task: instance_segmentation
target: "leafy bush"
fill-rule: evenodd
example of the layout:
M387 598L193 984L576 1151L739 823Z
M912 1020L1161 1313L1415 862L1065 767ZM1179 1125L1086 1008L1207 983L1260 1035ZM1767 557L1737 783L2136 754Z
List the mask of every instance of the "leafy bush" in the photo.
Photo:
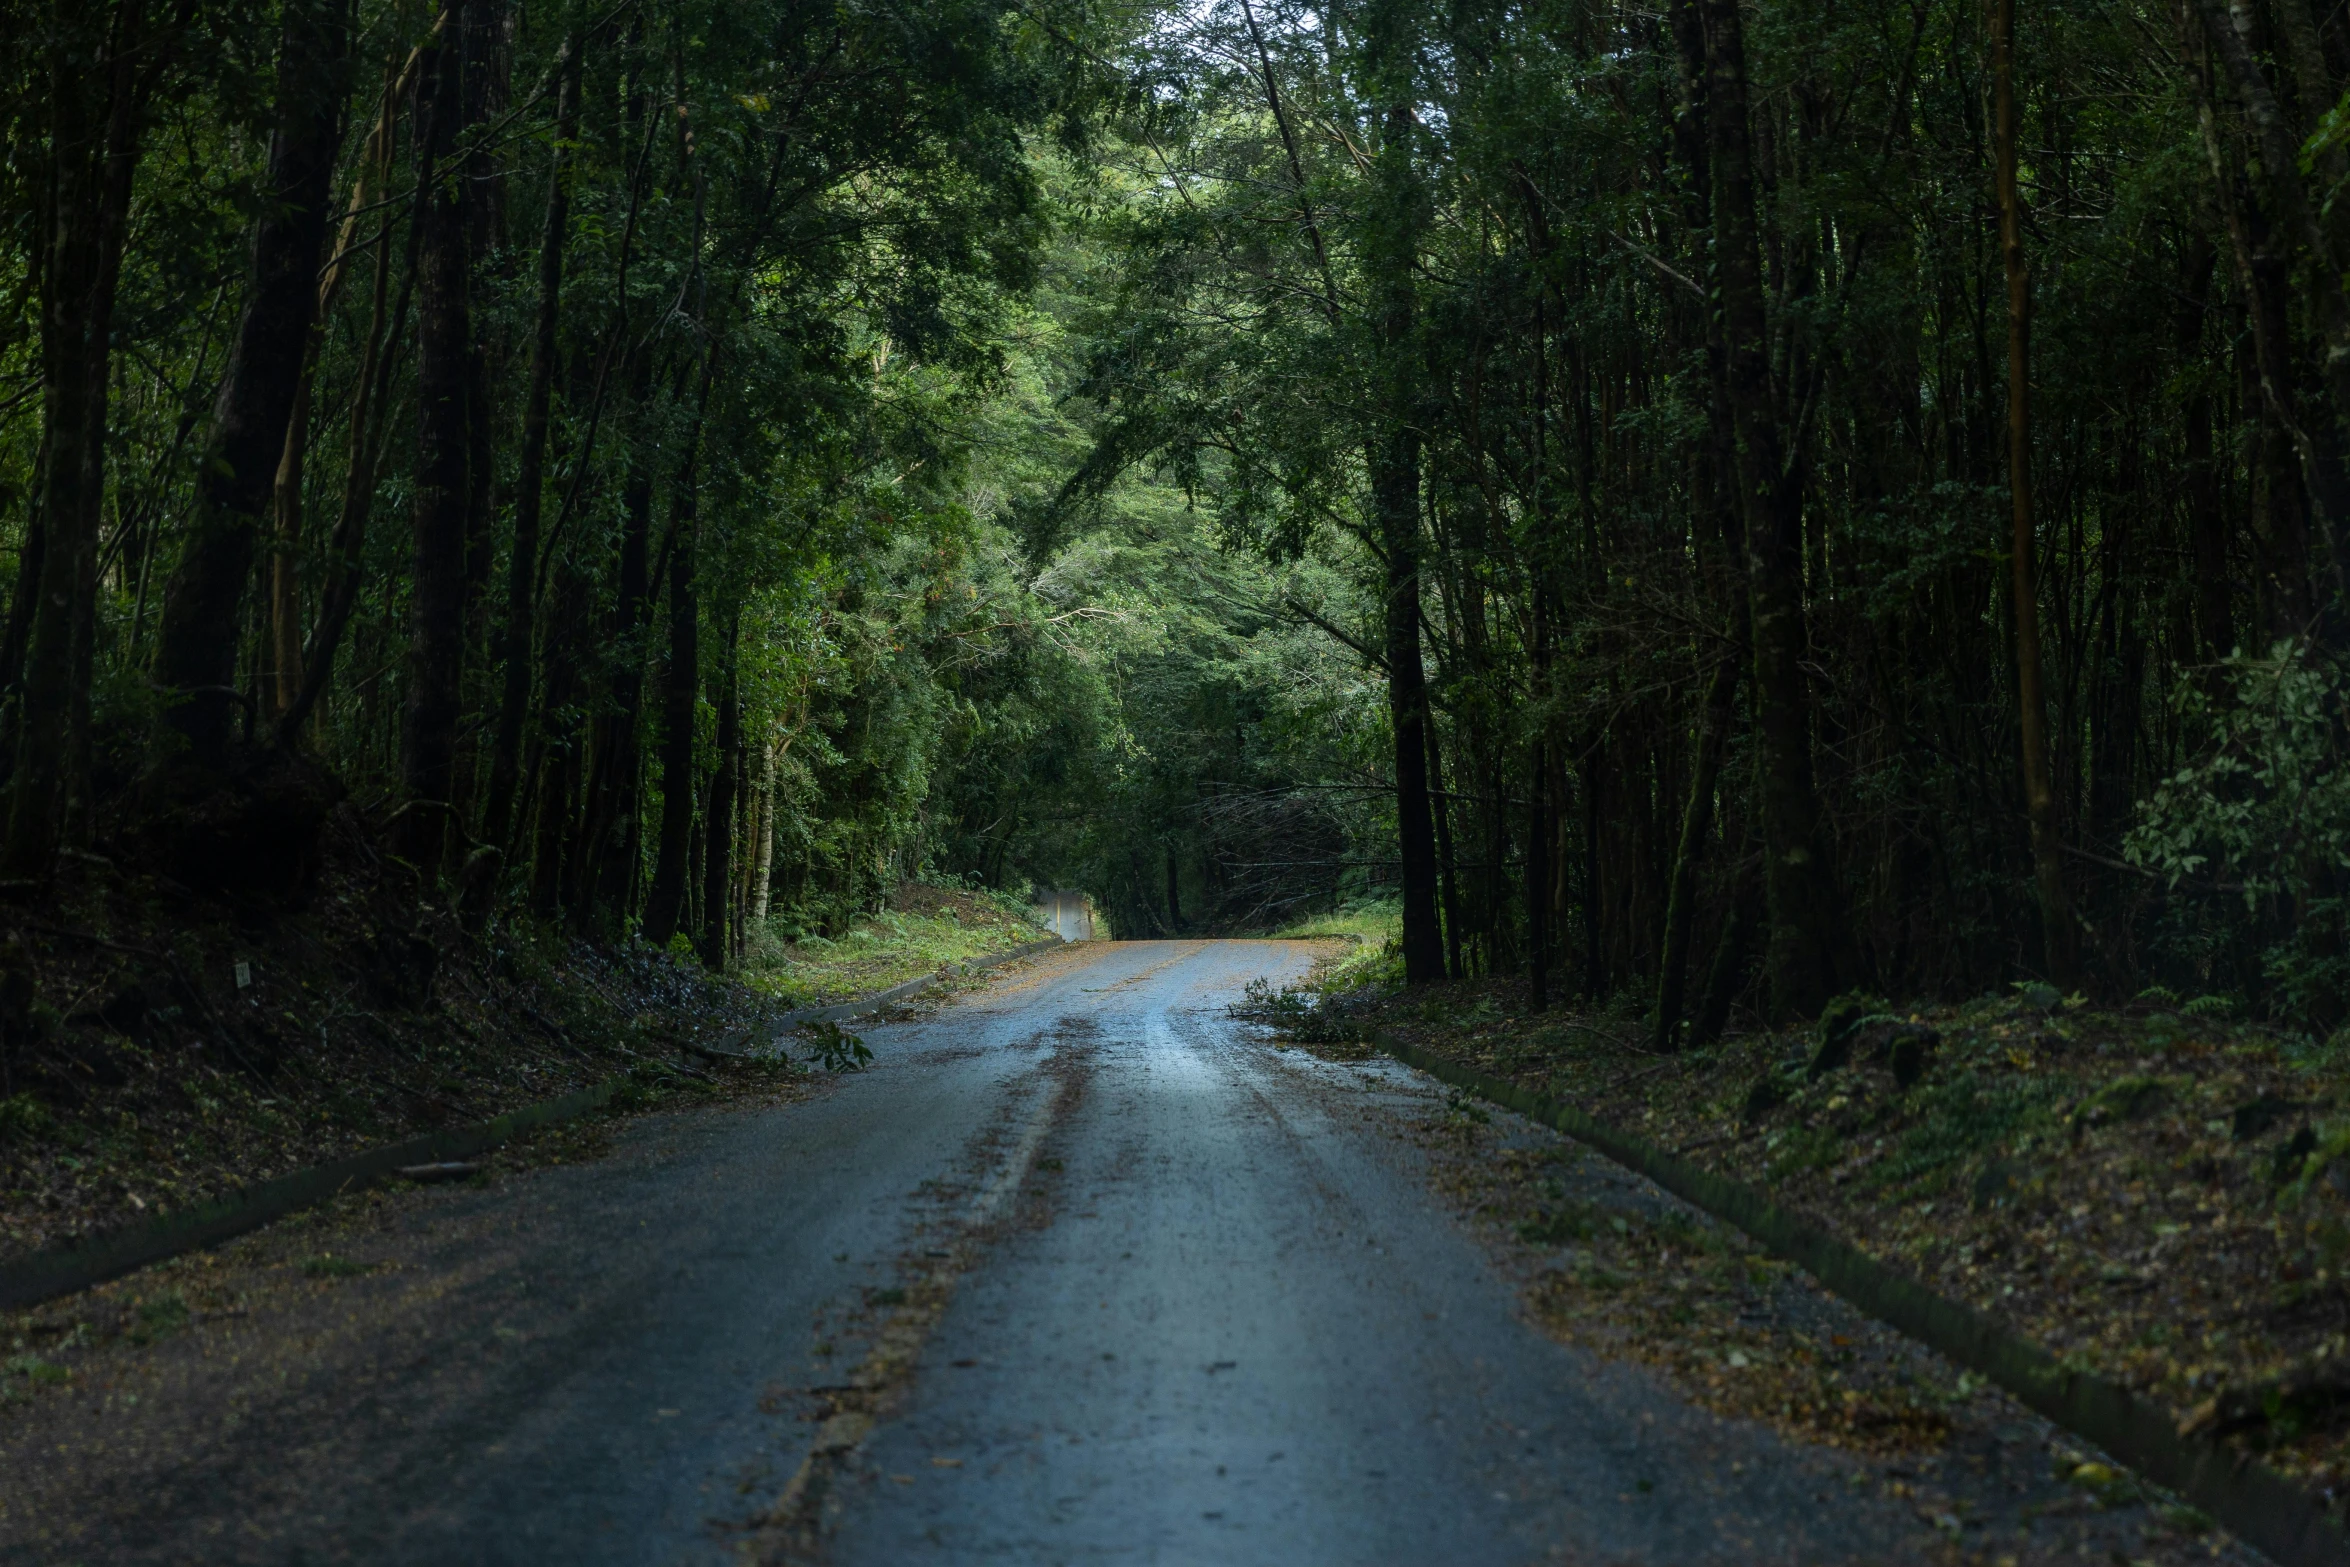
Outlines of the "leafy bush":
M2166 879L2174 891L2193 882L2240 898L2245 921L2270 937L2262 957L2280 1012L2298 1019L2338 1020L2350 996L2350 956L2343 941L2345 873L2350 870L2350 758L2344 755L2344 736L2350 732L2350 679L2340 662L2304 640L2278 642L2264 659L2237 653L2224 663L2225 700L2217 700L2194 680L2182 681L2175 702L2184 719L2214 736L2207 753L2159 787L2124 844L2128 859Z

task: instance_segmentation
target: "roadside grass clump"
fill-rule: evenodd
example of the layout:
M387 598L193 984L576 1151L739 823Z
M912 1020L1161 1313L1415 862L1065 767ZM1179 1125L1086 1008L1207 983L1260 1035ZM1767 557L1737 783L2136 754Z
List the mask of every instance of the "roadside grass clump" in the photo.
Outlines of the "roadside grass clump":
M1330 911L1291 922L1272 933L1276 939L1352 938L1374 952L1401 938L1402 906L1399 898L1351 900Z
M910 883L900 888L891 908L873 911L834 933L800 931L772 919L750 933L738 976L753 989L789 1007L821 1006L862 996L934 973L949 964L989 956L1051 935L999 895Z
M30 1352L13 1355L0 1364L0 1404L17 1402L32 1397L36 1388L62 1386L72 1381L72 1371L66 1366L45 1360L39 1355Z
M135 1345L145 1346L174 1335L188 1326L191 1319L190 1308L184 1296L178 1290L167 1290L137 1302L132 1313L132 1322L125 1336Z

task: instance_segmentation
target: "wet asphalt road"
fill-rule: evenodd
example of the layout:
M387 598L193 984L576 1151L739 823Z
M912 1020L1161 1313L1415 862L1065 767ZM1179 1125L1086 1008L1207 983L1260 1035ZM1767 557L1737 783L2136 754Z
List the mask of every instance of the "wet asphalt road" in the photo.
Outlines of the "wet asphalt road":
M1519 1318L1513 1286L1433 1191L1401 1125L1430 1087L1396 1066L1341 1067L1273 1049L1223 1011L1248 979L1302 973L1307 949L1268 942L1107 943L1059 952L921 1020L868 1029L875 1065L794 1106L651 1117L630 1126L612 1156L467 1191L418 1195L372 1242L392 1266L157 1351L135 1408L111 1394L69 1432L62 1403L12 1431L0 1468L19 1497L0 1509L0 1561L515 1563L927 1562L1240 1564L1829 1562L1910 1560L1927 1542L1897 1504L1846 1492L1839 1459L1690 1408L1650 1375L1551 1342Z

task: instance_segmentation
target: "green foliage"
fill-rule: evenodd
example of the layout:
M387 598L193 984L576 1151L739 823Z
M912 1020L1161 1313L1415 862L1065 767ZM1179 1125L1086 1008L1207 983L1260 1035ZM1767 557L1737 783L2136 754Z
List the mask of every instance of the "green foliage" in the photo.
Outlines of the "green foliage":
M2223 663L2226 695L2215 699L2199 681L2182 680L2174 702L2184 717L2213 738L2202 755L2167 779L2146 803L2125 847L2130 858L2176 887L2192 879L2218 879L2240 901L2246 926L2268 938L2263 962L2287 1017L2331 1025L2350 1003L2350 950L2344 944L2345 877L2350 875L2350 713L2344 669L2336 659L2307 640L2285 640L2260 659L2238 653ZM2202 1016L2229 1004L2219 997L2199 997L2184 1009Z
M1930 1077L1909 1095L1909 1125L1895 1138L1885 1157L1870 1167L1867 1178L1873 1183L1902 1194L1936 1188L1953 1168L2054 1120L2054 1089L2033 1078L1982 1072L1968 1068Z
M185 1297L178 1290L164 1290L139 1301L133 1309L131 1325L126 1335L133 1344L147 1345L176 1334L189 1324L191 1313Z
M835 1022L824 1020L802 1026L802 1033L808 1045L808 1059L825 1070L836 1074L860 1071L873 1059L873 1054L860 1037L843 1029Z
M0 1142L30 1141L46 1135L53 1127L53 1119L45 1106L30 1093L21 1093L0 1100Z

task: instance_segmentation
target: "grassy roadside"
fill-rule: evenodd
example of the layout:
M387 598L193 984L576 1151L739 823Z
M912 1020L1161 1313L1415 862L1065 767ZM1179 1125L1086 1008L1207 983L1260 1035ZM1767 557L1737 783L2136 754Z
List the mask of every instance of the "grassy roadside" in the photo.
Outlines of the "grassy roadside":
M890 908L868 917L837 938L807 937L792 943L758 943L742 964L741 979L755 991L787 1008L828 1005L868 995L937 971L947 964L989 956L1049 937L1052 933L1029 919L1020 903L1006 895L908 883L900 888Z
M1739 1035L1710 1050L1671 1057L1649 1055L1636 1020L1561 1010L1528 1017L1516 982L1490 979L1403 993L1332 971L1313 992L1261 998L1261 1015L1300 1038L1337 1040L1375 1028L1583 1109L1801 1210L1875 1256L2170 1409L2183 1429L2211 1433L2322 1489L2350 1477L2350 1062L2328 1048L2228 1018L2222 1005L2152 993L2122 1007L2100 1007L2036 986L1956 1004L1896 1008L1874 998L1848 998L1810 1030ZM1544 1189L1540 1171L1487 1173L1524 1235L1552 1248L1556 1261L1534 1293L1543 1315L1601 1310L1639 1276L1689 1254L1670 1237L1613 1231ZM1739 1350L1742 1405L1821 1430L1844 1420L1839 1405L1764 1369L1817 1361L1806 1346L1754 1344ZM1881 1397L1871 1420L1906 1427L1902 1441L1931 1441L1935 1422ZM1688 1328L1667 1318L1641 1327L1647 1346L1669 1363ZM1724 1361L1697 1356L1712 1384L1722 1384Z

